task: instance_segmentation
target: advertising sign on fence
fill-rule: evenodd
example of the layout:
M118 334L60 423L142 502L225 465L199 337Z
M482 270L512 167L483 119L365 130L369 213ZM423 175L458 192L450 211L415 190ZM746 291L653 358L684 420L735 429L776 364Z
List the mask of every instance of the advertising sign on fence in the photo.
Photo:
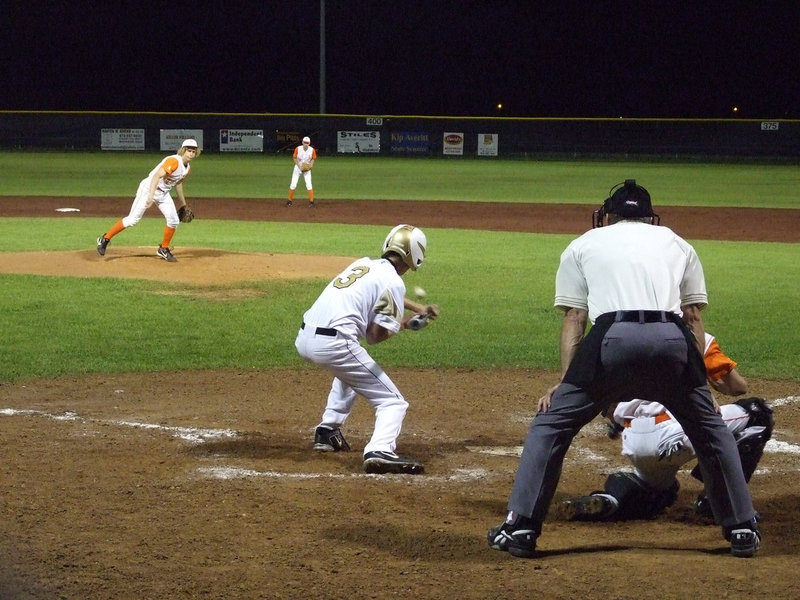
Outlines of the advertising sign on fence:
M464 133L447 132L443 132L443 155L463 155L464 145Z
M481 156L498 156L498 134L486 133L480 133L478 136L477 155Z
M220 148L220 152L263 152L263 130L219 129Z
M101 150L144 150L145 146L145 129L123 128L103 128L101 131Z
M186 139L194 139L197 141L199 150L203 149L203 129L160 129L160 151L177 151L181 146L182 142Z
M416 131L401 131L399 132L391 132L390 143L390 152L395 154L418 155L424 155L430 153L430 136L428 132Z
M380 132L376 131L337 131L337 152L342 153L380 153Z

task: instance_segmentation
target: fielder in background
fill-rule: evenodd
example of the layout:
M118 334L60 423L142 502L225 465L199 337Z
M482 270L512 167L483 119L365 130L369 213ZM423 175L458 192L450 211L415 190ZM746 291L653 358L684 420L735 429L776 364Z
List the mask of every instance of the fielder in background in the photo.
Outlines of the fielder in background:
M653 212L649 192L631 179L613 187L602 207L593 214L593 228L569 244L562 256L556 276L555 305L563 311L560 345L562 379L538 401L538 410L527 435L509 500L506 521L488 531L489 547L525 558L535 557L537 540L561 475L564 458L577 431L613 403L641 397L664 404L682 427L696 451L716 522L720 524L734 556L751 557L761 544L757 521L733 435L718 413L707 383L703 354L705 331L700 311L708 304L703 268L693 247L666 227L659 227L660 218ZM594 323L586 334L588 321Z
M676 476L682 465L696 458L693 446L675 417L661 403L639 400L617 403L610 420L609 435L613 440L622 433L622 454L628 457L634 467L634 472L615 472L607 477L603 490L563 501L559 513L567 519L585 521L613 521L631 519L649 519L657 517L676 501L680 486ZM771 436L774 424L772 410L763 399L752 397L721 406L722 419L734 435L741 460L745 478L749 482L763 454L764 447ZM727 395L737 396L746 394L748 390L747 382L736 369L737 363L724 354L713 336L707 333L704 358L710 385L717 391ZM700 493L694 504L696 512L706 518L712 515L706 491ZM699 469L695 468L691 474L702 481Z
M408 404L399 389L361 344L361 339L372 345L382 342L401 331L415 314L427 314L430 321L439 315L438 305L422 305L405 297L406 288L402 277L409 269L417 270L424 260L427 246L426 236L419 228L403 224L392 229L383 242L381 259L362 258L355 261L329 283L309 310L305 312L295 343L298 353L306 360L329 371L334 377L322 419L315 431L314 450L322 452L349 451L350 447L340 429L351 412L357 396L362 395L375 410L375 427L370 440L364 448L364 468L367 473L393 473L422 474L423 464L413 459L397 455L395 450Z
M172 255L169 245L180 222L190 222L194 217L193 213L187 205L183 189L183 182L189 174L191 161L200 154L197 143L194 139L185 139L176 154L164 158L140 183L128 216L116 222L108 232L97 238L97 250L101 257L105 255L108 244L113 237L125 229L136 225L150 206L155 203L166 219L162 242L157 249L156 254L169 262L176 262L176 258ZM181 208L177 209L170 193L174 187Z
M300 176L304 178L305 185L309 196L309 207L315 207L312 183L312 176L311 172L317 157L316 150L310 146L310 138L306 136L302 140L302 145L295 148L293 155L294 164L287 202L285 206L292 206L295 192Z

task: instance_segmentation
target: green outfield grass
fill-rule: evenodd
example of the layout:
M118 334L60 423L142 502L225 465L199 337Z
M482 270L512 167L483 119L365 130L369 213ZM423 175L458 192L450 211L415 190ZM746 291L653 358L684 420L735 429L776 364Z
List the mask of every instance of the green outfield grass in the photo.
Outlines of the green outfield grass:
M461 158L408 159L371 156L320 156L314 170L314 188L318 199L396 199L601 204L611 186L627 178L634 178L650 191L655 206L750 206L776 208L800 208L798 189L800 170L795 165L714 164L679 162L558 161ZM48 195L134 197L138 183L166 153L66 153L0 152L0 195ZM289 185L292 161L288 155L232 154L205 153L196 160L191 177L185 184L188 197L284 198Z
M316 297L327 280L252 282L233 287L247 288L250 294L206 294L192 286L144 281L0 274L0 322L4 339L0 347L0 382L40 376L82 373L220 368L253 369L304 364L297 356L292 343L303 313ZM553 285L559 255L573 236L428 229L429 257L422 269L405 275L406 286L421 285L442 308L442 318L419 333L405 332L386 344L370 347L375 358L387 366L481 368L523 367L557 369L560 313L552 307ZM797 246L792 244L695 241L705 268L711 297L705 322L746 376L794 379L800 374L799 336L787 311L799 304ZM377 255L387 228L372 226L198 220L180 231L178 246L194 246L260 252L327 254L349 256ZM0 217L0 251L93 250L95 237L108 226L108 219L71 217L30 219ZM114 241L114 247L149 245L164 227L161 218L149 217Z

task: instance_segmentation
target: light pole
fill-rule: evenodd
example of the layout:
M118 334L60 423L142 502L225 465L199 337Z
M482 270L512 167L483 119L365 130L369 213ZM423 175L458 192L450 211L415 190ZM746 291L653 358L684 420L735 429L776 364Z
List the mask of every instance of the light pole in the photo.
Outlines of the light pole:
M325 0L320 0L320 31L319 35L320 45L320 68L319 91L320 102L319 107L319 113L324 115L326 111L325 100L325 82L326 78L325 63Z

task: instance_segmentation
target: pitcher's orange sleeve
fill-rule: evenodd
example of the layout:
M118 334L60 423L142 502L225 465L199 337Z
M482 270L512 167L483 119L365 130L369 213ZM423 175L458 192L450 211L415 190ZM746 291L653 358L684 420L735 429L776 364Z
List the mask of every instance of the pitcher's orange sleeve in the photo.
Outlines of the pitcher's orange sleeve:
M162 166L167 174L171 174L178 168L178 164L177 160L173 157L169 157L163 162Z

